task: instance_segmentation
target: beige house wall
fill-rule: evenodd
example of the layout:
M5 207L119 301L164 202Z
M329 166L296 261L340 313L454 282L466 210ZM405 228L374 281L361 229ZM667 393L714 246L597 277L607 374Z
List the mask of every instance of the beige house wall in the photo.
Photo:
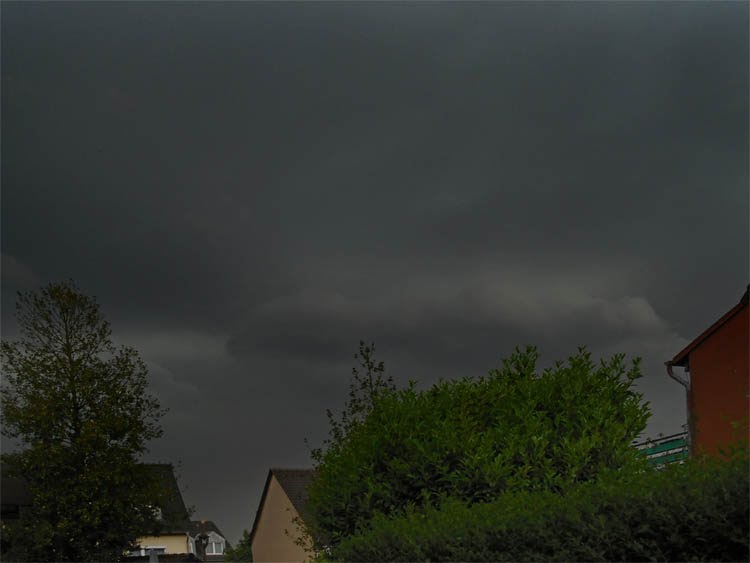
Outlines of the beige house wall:
M265 501L262 507L252 544L253 562L296 562L309 561L311 558L309 554L293 542L300 536L294 519L299 515L274 475L272 476L267 491ZM289 535L284 531L288 529Z
M148 536L137 539L138 545L142 547L164 547L167 554L178 553L190 553L190 547L187 533L181 534L173 534L157 536Z

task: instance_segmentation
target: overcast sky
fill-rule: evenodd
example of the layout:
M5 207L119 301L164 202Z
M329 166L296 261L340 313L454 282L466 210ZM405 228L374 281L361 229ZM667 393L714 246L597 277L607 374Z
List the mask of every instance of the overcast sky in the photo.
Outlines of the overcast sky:
M152 444L149 460L181 462L180 479L197 518L213 519L233 543L252 524L268 467L309 467L305 437L318 446L327 432L325 409L342 406L359 339L374 340L388 372L401 382L483 374L518 345L536 344L546 365L586 344L596 357L618 352L644 357L641 387L654 411L648 434L680 432L685 421L684 390L666 376L663 363L738 301L748 282L748 3L159 3L2 3L2 338L16 336L12 314L15 292L70 278L98 300L113 327L115 342L135 346L148 363L153 391L169 409L163 438Z

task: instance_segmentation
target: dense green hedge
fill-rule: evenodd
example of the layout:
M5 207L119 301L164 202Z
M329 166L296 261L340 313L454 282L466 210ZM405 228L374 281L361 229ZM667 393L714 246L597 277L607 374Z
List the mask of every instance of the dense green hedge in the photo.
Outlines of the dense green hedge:
M627 478L614 474L581 486L566 496L547 491L523 491L506 493L499 500L469 506L460 501L445 498L439 507L409 508L404 515L389 518L383 515L376 516L367 530L343 540L328 553L332 560L362 561L749 561L749 482L746 456L727 463L690 461L683 465L670 466L661 471L648 471Z
M644 429L649 413L633 384L640 374L637 360L629 366L621 355L596 364L585 350L540 373L536 366L538 354L534 348L517 351L486 377L444 381L423 392L410 388L377 396L367 417L329 445L317 468L317 478L309 489L306 523L317 547L332 546L366 526L377 512L394 515L411 505L429 503L443 495L473 503L491 501L509 490L549 490L559 492L593 479L606 470L617 469L624 473L638 471L647 464L630 443Z

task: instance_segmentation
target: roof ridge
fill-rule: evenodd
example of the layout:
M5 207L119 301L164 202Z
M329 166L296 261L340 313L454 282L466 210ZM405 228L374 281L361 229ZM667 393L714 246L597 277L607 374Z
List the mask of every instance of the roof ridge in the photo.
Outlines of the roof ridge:
M680 366L684 367L685 363L691 352L704 342L710 336L742 310L749 305L748 301L748 297L750 293L750 284L748 284L746 290L740 300L736 304L696 337L670 360L666 363L667 365Z

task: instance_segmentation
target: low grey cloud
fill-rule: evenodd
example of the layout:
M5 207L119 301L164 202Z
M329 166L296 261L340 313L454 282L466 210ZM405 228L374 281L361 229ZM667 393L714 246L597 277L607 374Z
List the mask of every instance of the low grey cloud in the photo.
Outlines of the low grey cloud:
M426 363L457 367L473 361L468 358L488 359L488 353L498 356L517 345L536 344L552 353L573 352L578 344L603 349L637 335L645 339L662 339L672 331L644 297L602 293L605 289L586 281L597 279L583 272L549 278L530 273L479 271L465 274L403 278L379 292L357 297L329 291L308 289L263 303L250 312L245 326L229 338L227 350L239 357L262 353L296 357L310 363L338 362L353 350L359 337L373 338L391 354L411 354Z
M119 341L133 347L146 357L161 362L167 362L176 360L197 361L208 359L218 359L222 357L224 352L224 337L206 332L200 332L184 328L171 328L167 327L153 328L140 327L139 332L131 332L119 330L117 336Z
M197 387L191 383L180 379L171 371L165 367L152 361L146 362L150 378L151 383L157 396L163 399L167 397L171 401L175 393L190 395L198 391Z
M35 289L40 284L40 278L31 268L10 254L2 253L2 260L1 264L2 274L2 283L7 288L13 288L19 290Z
M644 358L641 387L655 412L649 432L676 432L685 419L683 390L664 375L663 363L737 301L748 279L748 173L749 11L744 3L182 3L2 3L2 80L2 338L12 337L14 291L70 278L97 298L113 327L115 342L136 346L150 367L153 388L170 408L163 437L151 449L155 460L183 460L183 478L201 515L216 520L233 541L250 526L268 466L310 464L303 436L318 444L326 433L325 409L342 405L358 340L374 340L389 372L400 382L485 373L518 345L535 344L546 365L585 344L596 357L621 352Z

